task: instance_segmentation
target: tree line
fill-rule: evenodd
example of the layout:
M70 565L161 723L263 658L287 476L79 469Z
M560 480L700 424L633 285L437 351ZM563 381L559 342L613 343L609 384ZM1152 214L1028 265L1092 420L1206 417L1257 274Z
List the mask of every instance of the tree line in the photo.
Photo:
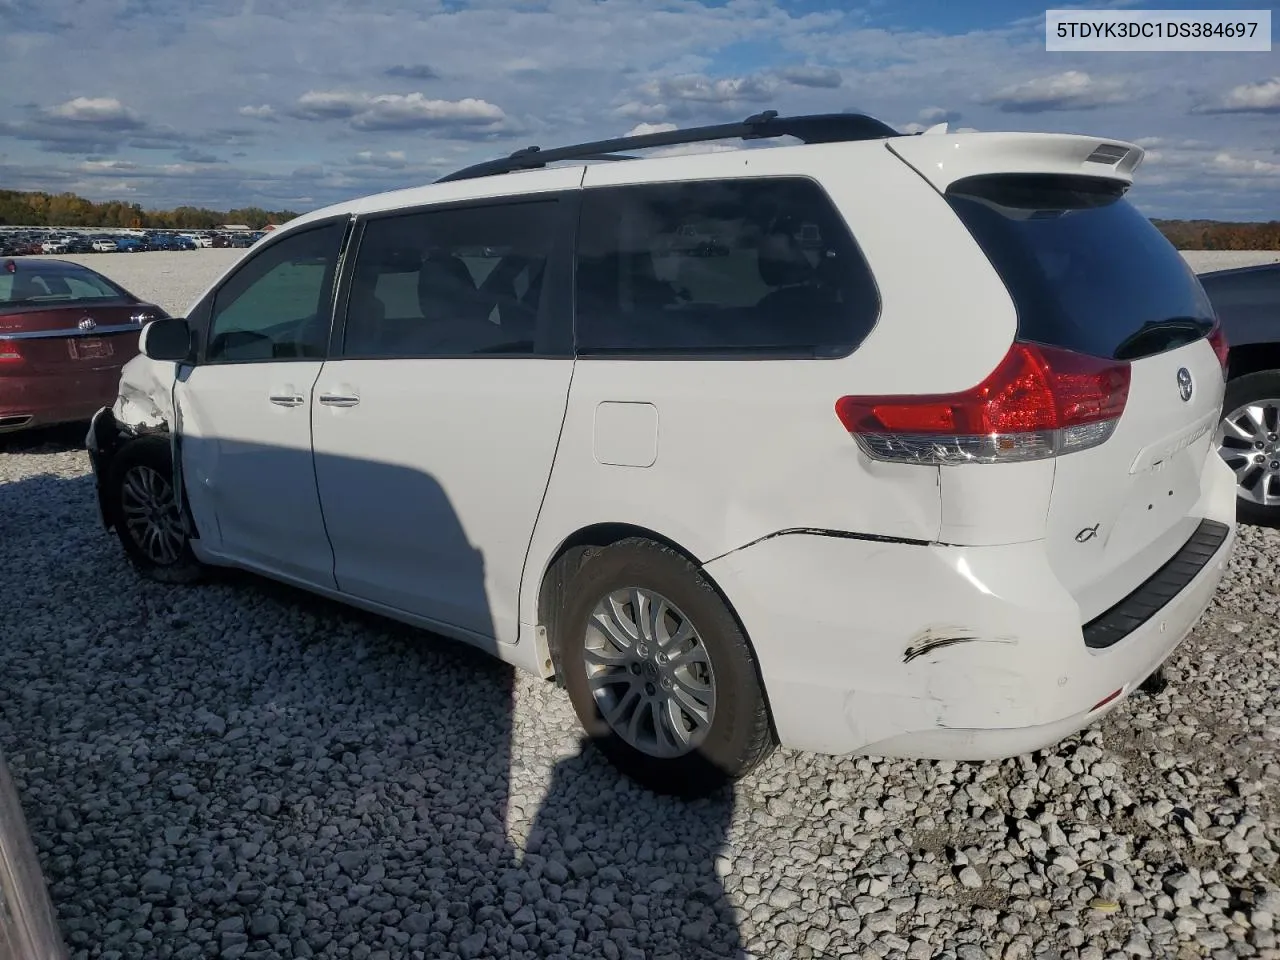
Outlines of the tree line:
M270 211L255 207L233 209L225 212L190 206L180 206L171 210L144 210L140 205L117 201L93 202L72 193L57 194L0 190L0 225L122 227L197 229L215 228L227 223L244 224L256 230L270 223L279 224L298 216L294 211ZM1280 250L1280 221L1260 222L1223 222L1208 220L1153 220L1154 225L1178 248L1185 250Z
M1260 222L1222 222L1207 220L1152 220L1159 230L1178 248L1184 250L1280 250L1280 221Z
M294 211L270 211L255 207L233 209L225 212L190 206L180 206L171 210L144 210L140 204L117 201L93 202L72 193L57 194L0 190L0 225L180 229L212 229L230 223L243 224L257 230L269 224L279 224L298 216Z

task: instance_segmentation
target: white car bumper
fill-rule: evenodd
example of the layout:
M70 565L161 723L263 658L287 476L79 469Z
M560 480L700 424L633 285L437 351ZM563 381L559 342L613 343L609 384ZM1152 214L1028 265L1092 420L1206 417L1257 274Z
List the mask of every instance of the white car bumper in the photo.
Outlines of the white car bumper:
M976 548L897 543L801 532L772 537L713 561L706 566L735 607L754 646L782 745L822 753L970 760L1004 758L1049 746L1113 709L1172 653L1207 607L1222 576L1235 539L1235 478L1223 467L1194 511L1225 537L1183 568L1191 579L1141 624L1104 650L1086 646L1079 607L1050 567L1042 541Z

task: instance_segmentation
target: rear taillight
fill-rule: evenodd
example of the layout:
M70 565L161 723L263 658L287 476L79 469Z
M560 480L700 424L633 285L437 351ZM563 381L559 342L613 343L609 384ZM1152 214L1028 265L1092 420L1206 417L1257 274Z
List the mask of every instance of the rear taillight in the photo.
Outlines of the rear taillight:
M1208 337L1209 342L1218 358L1222 368L1224 379L1227 375L1229 363L1229 344L1220 322L1214 325Z
M0 340L0 365L19 362L23 359L18 342L14 341L10 341Z
M836 414L869 457L885 461L938 465L1027 461L1055 456L1099 445L1111 436L1127 402L1131 372L1128 363L1096 358L1057 348L1015 342L999 365L978 386L953 394L904 396L845 396L836 402Z

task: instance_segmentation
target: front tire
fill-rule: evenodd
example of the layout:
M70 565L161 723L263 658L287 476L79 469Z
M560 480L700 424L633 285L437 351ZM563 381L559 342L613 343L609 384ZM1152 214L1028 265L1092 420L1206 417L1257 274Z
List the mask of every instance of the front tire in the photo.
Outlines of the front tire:
M1237 517L1243 522L1267 526L1280 526L1280 370L1265 370L1233 379L1227 385L1224 403L1224 415L1214 439L1219 453L1237 475Z
M767 706L752 649L731 610L697 567L671 548L638 537L588 552L568 582L553 632L553 661L581 723L597 747L624 774L654 792L691 798L705 796L752 771L775 747Z
M132 440L120 449L111 463L107 480L107 501L114 528L131 563L144 576L161 583L182 584L194 582L201 575L201 566L193 554L174 496L172 463L168 438L145 437Z

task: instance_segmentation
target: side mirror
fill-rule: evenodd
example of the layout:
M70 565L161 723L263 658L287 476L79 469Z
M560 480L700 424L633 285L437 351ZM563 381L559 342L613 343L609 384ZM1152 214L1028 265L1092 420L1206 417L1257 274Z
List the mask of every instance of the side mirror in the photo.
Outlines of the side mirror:
M162 361L184 362L191 358L192 350L192 333L185 318L163 318L151 321L142 328L139 344L141 353L153 360Z

